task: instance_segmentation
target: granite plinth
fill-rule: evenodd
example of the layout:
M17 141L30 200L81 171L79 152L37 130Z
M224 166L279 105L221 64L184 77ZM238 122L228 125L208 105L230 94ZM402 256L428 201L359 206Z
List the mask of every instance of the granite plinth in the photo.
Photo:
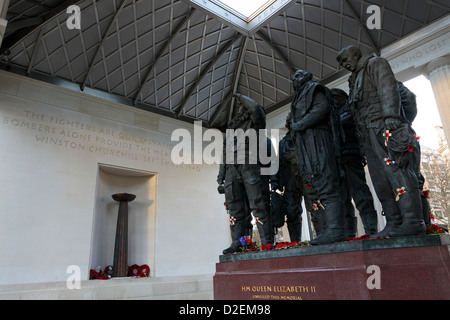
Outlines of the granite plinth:
M214 278L214 297L218 300L297 300L322 299L345 300L349 299L364 300L392 299L396 300L427 299L450 299L450 236L430 236L366 240L336 243L334 244L220 256L220 261L216 266L216 272Z

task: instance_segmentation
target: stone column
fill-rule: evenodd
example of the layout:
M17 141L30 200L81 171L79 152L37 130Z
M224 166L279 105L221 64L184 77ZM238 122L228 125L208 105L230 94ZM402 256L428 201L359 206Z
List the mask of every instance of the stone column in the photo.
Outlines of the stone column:
M426 77L430 80L436 101L440 115L444 130L447 142L450 142L450 55L447 55L427 64L424 69Z

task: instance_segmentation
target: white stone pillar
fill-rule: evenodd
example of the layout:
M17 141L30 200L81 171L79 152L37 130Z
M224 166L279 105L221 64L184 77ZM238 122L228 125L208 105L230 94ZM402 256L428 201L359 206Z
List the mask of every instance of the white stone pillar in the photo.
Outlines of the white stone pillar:
M447 142L450 142L450 55L447 55L429 63L425 68L425 74L431 83L434 94L440 115L444 130Z

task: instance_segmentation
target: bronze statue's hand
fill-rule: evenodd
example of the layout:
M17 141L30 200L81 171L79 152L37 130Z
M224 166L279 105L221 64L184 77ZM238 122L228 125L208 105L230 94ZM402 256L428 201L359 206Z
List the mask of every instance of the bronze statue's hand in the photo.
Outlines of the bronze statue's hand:
M303 123L300 121L296 122L293 122L291 125L291 130L295 132L296 131L304 131L305 128L304 127Z
M271 186L272 191L280 190L281 192L281 189L278 183L273 183L272 181Z
M219 194L224 194L225 192L225 190L224 185L220 184L222 185L219 185L217 189Z
M362 165L364 168L367 164L367 160L366 156L362 156L361 158L362 162Z
M386 118L385 121L385 125L387 129L388 130L392 131L396 129L400 126L401 122L399 119L395 118Z

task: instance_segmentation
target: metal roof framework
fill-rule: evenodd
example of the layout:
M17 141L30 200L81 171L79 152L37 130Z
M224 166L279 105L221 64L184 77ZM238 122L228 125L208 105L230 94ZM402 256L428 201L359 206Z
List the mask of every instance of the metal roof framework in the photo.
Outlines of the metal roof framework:
M10 0L6 19L8 23L2 45L3 53L7 48L11 54L0 56L1 67L7 70L104 97L127 105L187 121L201 121L208 127L224 128L234 111L233 93L238 92L251 97L265 107L267 114L289 103L294 95L290 78L297 69L305 69L311 72L317 80L326 84L346 74L339 66L335 58L340 49L351 44L359 45L363 51L379 54L382 49L439 19L450 19L448 0L370 0L311 0L283 1L285 5L265 22L250 30L242 30L202 7L186 0ZM369 17L367 7L374 4L381 8L382 29L368 29L366 22ZM71 5L77 5L81 10L81 29L68 29L66 22L70 15L65 10Z

